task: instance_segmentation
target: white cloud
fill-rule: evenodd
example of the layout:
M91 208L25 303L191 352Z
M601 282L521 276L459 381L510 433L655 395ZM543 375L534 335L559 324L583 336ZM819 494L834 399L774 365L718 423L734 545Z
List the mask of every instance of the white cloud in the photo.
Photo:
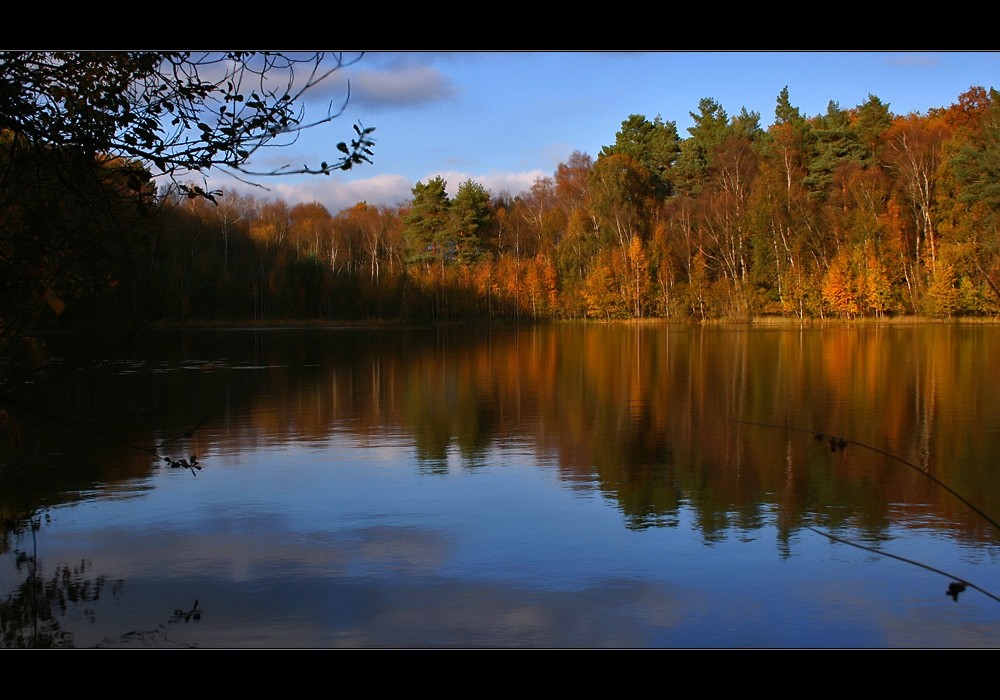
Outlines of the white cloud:
M890 65L903 66L926 67L936 67L942 64L938 56L928 55L900 55L898 56L892 56L888 57L886 62Z
M462 183L471 180L481 185L492 194L496 195L505 192L515 196L529 190L536 179L550 175L538 169L521 172L504 172L492 171L486 174L477 175L455 170L437 171L430 173L420 181L425 182L440 175L446 182L448 195L454 197Z
M362 201L372 205L393 207L409 199L412 195L413 182L401 175L379 175L369 178L347 182L325 177L315 177L308 180L294 183L284 182L271 188L271 196L284 201L291 205L316 201L322 203L333 215Z
M450 79L434 68L423 65L401 65L382 71L361 71L351 79L351 100L356 106L373 109L392 108L401 106L425 104L450 99L458 93L457 89Z
M401 175L385 174L369 178L350 181L339 180L332 176L328 178L318 176L296 181L287 180L267 182L267 189L255 188L237 183L228 183L222 188L227 191L249 194L262 200L274 199L283 201L290 206L302 203L320 202L334 215L363 201L374 206L394 207L409 201L416 181ZM515 196L529 190L536 179L550 175L540 170L517 172L504 172L492 171L482 176L454 170L431 172L419 181L426 182L439 175L446 181L448 194L453 197L464 182L471 179L481 185L493 195L505 193Z

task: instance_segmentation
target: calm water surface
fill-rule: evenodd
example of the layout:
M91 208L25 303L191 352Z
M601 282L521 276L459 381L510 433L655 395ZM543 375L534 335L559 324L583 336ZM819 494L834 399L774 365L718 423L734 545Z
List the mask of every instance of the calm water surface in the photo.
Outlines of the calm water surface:
M692 329L669 326L556 325L499 328L195 331L155 334L100 369L37 385L34 396L67 415L85 415L122 440L23 422L18 476L1 483L0 616L5 646L57 644L89 647L1000 647L1000 585L1000 533L987 519L1000 519L1000 326L906 326L788 329ZM140 448L158 446L159 457L197 457L201 471L175 468ZM952 576L975 584L955 600L945 594ZM73 345L55 337L49 350L71 354ZM934 480L956 491L981 515Z

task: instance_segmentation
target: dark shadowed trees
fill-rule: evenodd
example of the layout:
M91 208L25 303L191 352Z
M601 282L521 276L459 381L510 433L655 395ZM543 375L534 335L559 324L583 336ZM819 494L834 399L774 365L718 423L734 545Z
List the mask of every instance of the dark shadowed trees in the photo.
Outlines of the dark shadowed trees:
M343 113L343 102L315 115L304 112L304 97L337 71L359 58L336 53L87 51L0 51L0 403L25 407L31 402L25 379L40 372L37 352L26 365L13 361L38 345L32 336L40 326L67 325L91 331L74 347L83 363L110 353L157 311L149 285L159 277L156 268L169 225L159 216L179 202L178 196L157 196L157 182L190 199L217 202L220 193L208 190L204 176L222 169L242 179L298 173L325 175L371 161L374 129L354 124L352 137L331 141L331 153L317 156L318 163L272 170L254 168L254 156L271 147L290 145L302 131L331 123ZM223 228L221 277L237 271L235 241L246 239L246 222L227 209L214 222Z

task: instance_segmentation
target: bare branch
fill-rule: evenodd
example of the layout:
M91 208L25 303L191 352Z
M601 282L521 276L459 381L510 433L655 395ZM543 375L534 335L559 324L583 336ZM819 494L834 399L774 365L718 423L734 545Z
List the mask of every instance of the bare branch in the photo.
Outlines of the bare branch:
M960 593L967 588L972 588L1000 603L1000 597L962 578L926 564L878 549L840 538L812 527L807 526L804 528L838 543L844 544L885 557L895 559L916 566L952 579L951 583L946 593L956 601Z
M350 96L349 84L341 105L331 101L324 116L307 121L303 99L337 72L356 63L363 55L346 59L343 53L294 54L263 52L0 52L0 130L8 131L35 146L136 161L153 174L175 180L217 169L249 177L300 174L327 174L372 161L373 129L354 124L355 137L337 143L335 152L317 164L260 171L247 166L251 158L262 149L293 145L301 133L327 124L344 115ZM188 196L204 196L204 191L190 190Z

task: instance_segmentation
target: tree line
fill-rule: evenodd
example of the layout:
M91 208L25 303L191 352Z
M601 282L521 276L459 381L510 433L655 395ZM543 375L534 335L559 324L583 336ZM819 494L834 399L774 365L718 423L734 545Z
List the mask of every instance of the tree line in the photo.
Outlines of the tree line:
M672 121L632 114L596 158L578 151L522 194L491 193L473 179L460 184L453 197L440 176L415 184L410 200L393 208L362 203L334 213L318 203L296 204L231 192L207 198L174 186L148 197L149 218L140 226L118 227L134 240L114 243L115 259L124 256L145 309L160 320L458 320L597 319L746 320L763 316L854 319L912 315L935 317L992 316L1000 312L1000 176L1000 104L996 90L973 86L948 106L899 116L873 94L861 105L846 109L831 101L825 114L808 117L792 104L787 87L777 96L773 123L765 128L758 113L743 110L731 117L715 99L702 98L683 139ZM53 282L48 306L68 318L93 316L94 305L71 309ZM102 269L102 296L125 278ZM5 140L5 158L17 151Z

